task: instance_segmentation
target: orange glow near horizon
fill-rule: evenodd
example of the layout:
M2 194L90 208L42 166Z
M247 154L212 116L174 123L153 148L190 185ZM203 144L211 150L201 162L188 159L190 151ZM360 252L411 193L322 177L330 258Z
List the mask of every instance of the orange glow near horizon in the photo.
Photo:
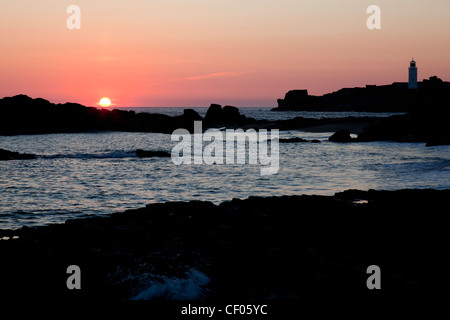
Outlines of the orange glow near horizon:
M417 62L419 80L435 75L446 81L450 81L450 0L431 0L427 2L417 0L377 1L381 9L381 30L368 30L366 8L373 3L357 0L304 1L285 0L212 1L208 0L132 1L45 0L41 1L23 0L19 5L14 2L2 3L0 14L1 57L0 64L0 97L25 94L34 98L41 97L55 103L76 102L89 106L97 106L99 97L114 96L114 106L158 107L171 106L185 107L206 106L212 103L246 106L275 107L277 99L292 89L307 89L310 94L319 95L346 87L389 84L398 81L407 81L407 71L412 55ZM66 8L74 3L81 8L81 30L69 30L66 26Z

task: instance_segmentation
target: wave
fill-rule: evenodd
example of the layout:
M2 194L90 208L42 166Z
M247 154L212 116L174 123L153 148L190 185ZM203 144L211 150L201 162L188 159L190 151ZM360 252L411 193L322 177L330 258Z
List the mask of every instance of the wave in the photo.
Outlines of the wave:
M143 290L130 299L133 300L151 300L155 299L176 300L194 300L201 299L204 295L205 291L203 287L209 283L210 279L203 273L193 269L185 273L187 278L170 278L163 276L156 277L157 280L152 281L149 287Z

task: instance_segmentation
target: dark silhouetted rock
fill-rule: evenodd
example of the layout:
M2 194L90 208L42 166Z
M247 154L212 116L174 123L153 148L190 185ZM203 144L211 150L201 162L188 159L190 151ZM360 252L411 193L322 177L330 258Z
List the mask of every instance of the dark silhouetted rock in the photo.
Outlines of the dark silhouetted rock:
M0 99L0 135L59 133L68 133L92 131L156 132L169 134L178 129L185 129L192 133L194 129L194 122L203 120L201 116L194 110L186 109L182 115L176 116L143 112L139 113L132 111L99 109L91 107L86 107L76 103L54 104L41 98L33 99L24 95L13 96ZM357 118L353 117L341 118L328 118L316 119L297 117L293 119L274 121L252 119L240 114L238 108L229 106L223 108L219 105L213 104L208 110L203 123L203 129L222 127L238 128L293 130L322 125L341 126L351 128L357 125L363 127L372 121L371 118Z
M233 124L241 125L245 123L247 119L245 115L241 115L238 108L233 106L225 106L223 109L223 114L224 120L226 123Z
M204 119L207 126L214 125L241 125L245 123L247 119L244 115L241 115L238 108L231 106L225 106L223 109L220 105L212 104L208 109Z
M321 141L317 139L313 139L312 141L311 139L311 143L321 143Z
M178 116L171 116L144 112L140 113L115 109L111 110L88 107L75 103L55 104L41 98L33 99L25 95L19 95L12 97L7 97L0 99L0 135L59 133L68 133L92 131L111 131L171 133L177 129L186 129L190 132L194 132L194 121L202 121L202 117L194 110L190 109L184 110L183 114ZM256 121L240 114L237 108L229 106L223 108L219 105L212 105L208 110L206 118L209 120L203 122L203 128L222 126L236 127Z
M226 118L233 119L238 119L242 116L241 115L238 108L233 106L228 106L228 105L223 107L223 113Z
M140 149L137 149L135 152L137 156L142 158L157 157L171 157L171 154L167 152L163 151L148 151Z
M364 191L352 190L331 196L304 195L271 197L251 197L244 200L236 199L218 204L202 201L153 203L142 208L106 216L66 221L62 224L16 230L0 230L0 238L5 236L17 239L0 241L0 281L1 285L0 296L3 305L22 299L25 291L35 301L65 301L72 304L77 298L87 302L97 303L103 301L113 303L129 299L154 285L159 289L153 299L175 299L181 287L175 284L162 287L162 279L175 279L188 280L193 268L207 277L209 282L197 288L200 294L194 300L224 301L237 300L254 301L294 301L295 305L319 301L322 306L329 303L360 304L380 307L381 302L410 304L413 297L421 304L447 296L442 280L443 272L436 272L436 266L446 265L448 246L448 226L445 208L450 197L450 190L432 190ZM383 288L375 293L366 286L368 265L381 264ZM72 263L81 267L82 290L68 290L65 284L69 275L65 272ZM366 200L356 206L354 200Z
M217 104L211 104L207 111L206 115L205 116L205 121L208 122L215 122L220 120L223 113L222 106Z
M369 141L385 141L408 142L426 142L432 144L447 144L446 142L450 136L450 126L447 124L450 117L450 109L444 105L440 105L438 101L427 106L414 111L405 115L398 115L380 119L367 127L359 134L357 140L362 142Z
M278 99L278 107L272 110L277 111L295 110L293 111L337 111L376 112L410 112L429 105L436 102L442 103L447 101L450 88L450 82L445 82L434 76L419 82L417 90L409 90L406 83L393 83L389 85L375 86L377 85L368 85L365 87L343 88L335 92L325 94L321 96L317 96L309 95L307 90L292 90L286 93L284 99Z
M283 138L279 139L279 143L291 143L308 142L308 141L299 137L296 137L292 138Z
M184 111L182 117L184 120L189 121L201 121L203 120L201 116L198 113L198 112L192 109L184 109Z
M328 140L334 142L349 142L354 141L356 140L352 138L351 135L350 131L345 129L343 129L338 131L331 136L330 136Z
M37 157L33 154L23 154L16 152L9 151L4 149L0 149L0 160L23 160L34 159Z
M439 137L431 138L427 141L426 145L427 147L436 146L446 145L450 145L450 136L442 136L444 137Z

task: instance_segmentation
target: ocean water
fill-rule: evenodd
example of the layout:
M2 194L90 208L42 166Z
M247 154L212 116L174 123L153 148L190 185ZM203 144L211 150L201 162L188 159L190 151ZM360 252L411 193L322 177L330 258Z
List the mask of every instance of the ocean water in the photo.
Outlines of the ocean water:
M168 134L115 132L37 135L0 136L0 148L14 151L38 154L37 160L0 161L0 228L16 228L54 223L62 223L67 219L106 214L142 207L149 203L173 201L205 200L217 203L234 198L246 198L250 196L261 196L311 194L329 195L348 189L373 189L430 188L443 189L450 188L450 146L426 147L424 143L375 142L342 144L326 141L332 133L310 133L298 131L280 132L280 137L297 137L322 140L321 144L303 143L280 144L280 168L276 175L260 176L260 164L186 165L175 165L170 158L138 158L133 151L138 149L170 151L177 142L172 142Z
M273 108L264 108L248 107L246 108L239 108L240 113L258 120L282 120L291 119L295 117L315 118L318 119L325 117L326 118L340 118L352 116L357 117L387 117L393 115L403 114L401 113L395 113L381 112L377 113L369 112L321 112L299 111L294 111L274 112L270 110ZM165 115L176 116L182 114L185 108L180 107L164 108L155 107L147 108L143 107L137 108L127 108L116 108L123 110L132 110L137 113L142 112L167 114ZM198 112L201 116L205 117L208 107L196 107L194 108L190 108Z

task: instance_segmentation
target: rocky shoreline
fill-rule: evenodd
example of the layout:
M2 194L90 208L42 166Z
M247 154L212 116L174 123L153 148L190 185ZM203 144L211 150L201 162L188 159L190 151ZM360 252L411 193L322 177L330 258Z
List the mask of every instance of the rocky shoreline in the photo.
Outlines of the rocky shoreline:
M431 190L365 191L349 190L332 196L313 196L251 197L245 200L236 199L216 205L198 201L151 204L146 207L102 217L69 220L62 224L15 230L0 230L0 263L1 302L23 298L24 294L37 300L93 301L106 300L119 301L133 298L164 299L201 299L209 301L273 300L278 301L348 301L357 302L406 301L411 298L428 299L441 294L444 288L441 279L445 275L439 271L446 258L448 224L445 211L450 197L450 190ZM382 290L367 290L367 268L371 265L379 265L382 273ZM68 290L66 268L75 264L81 268L81 290ZM188 294L196 290L196 296L182 295L185 290Z
M250 129L259 129L298 130L316 132L330 132L342 130L347 130L351 133L358 134L358 138L349 140L345 136L342 141L333 140L337 142L358 142L381 141L412 142L426 142L428 146L445 145L450 145L450 127L447 122L450 117L450 111L440 100L430 101L430 105L417 106L409 113L402 115L396 115L385 118L369 117L322 118L318 119L299 117L291 119L274 121L253 119L241 114L237 107L212 104L203 119L194 109L185 109L183 114L179 116L169 116L161 114L137 113L130 111L97 109L72 103L61 104L55 105L44 99L33 99L23 95L13 97L0 99L0 110L4 114L0 120L0 135L89 132L90 131L114 131L172 133L176 129L184 128L191 132L194 132L194 121L202 121L203 131L211 128Z
M377 120L377 118L363 117L329 118L316 119L297 117L287 120L274 121L258 120L241 115L237 107L213 104L209 107L205 117L201 117L194 109L185 109L181 116L170 116L161 114L145 113L136 113L132 111L98 109L91 107L86 107L75 103L55 104L41 98L33 99L24 95L17 96L0 99L0 111L4 114L0 120L0 135L60 133L68 133L102 131L114 131L172 133L176 129L183 128L193 132L194 121L202 121L203 130L210 128L240 128L292 130L317 127L329 125L333 128L344 126L357 127L359 132L365 126Z

